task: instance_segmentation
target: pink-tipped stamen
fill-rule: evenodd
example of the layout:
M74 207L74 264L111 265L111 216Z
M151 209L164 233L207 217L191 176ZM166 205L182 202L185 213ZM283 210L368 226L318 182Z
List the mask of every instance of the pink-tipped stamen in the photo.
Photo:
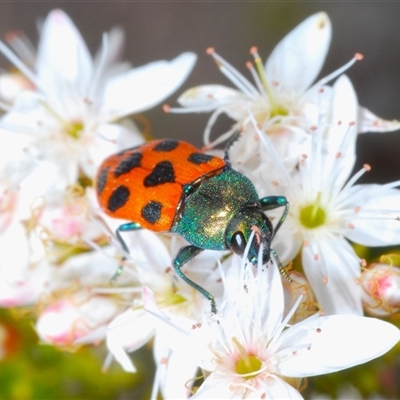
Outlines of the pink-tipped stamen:
M352 186L353 186L356 181L363 175L367 172L371 170L371 169L370 165L366 164L364 164L363 168L358 171L357 173L352 176L343 188L342 191L343 192Z
M341 67L331 73L325 77L321 79L316 83L312 86L322 86L339 76L352 66L358 61L362 60L362 56L360 53L356 53L352 59Z
M249 96L254 98L254 97L259 95L255 87L235 68L217 53L215 51L213 48L209 48L207 53L213 57L221 71L238 89Z

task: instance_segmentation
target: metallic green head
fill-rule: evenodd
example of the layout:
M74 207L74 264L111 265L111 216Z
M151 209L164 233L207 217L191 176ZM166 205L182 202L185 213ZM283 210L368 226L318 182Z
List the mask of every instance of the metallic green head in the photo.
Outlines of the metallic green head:
M262 244L262 263L265 264L270 260L270 246L273 234L273 227L271 222L267 216L258 208L252 207L250 208L245 208L229 221L225 233L226 246L239 256L243 256L245 251L246 246L253 230L255 231L255 235L248 252L247 257L250 262L257 266L260 246Z

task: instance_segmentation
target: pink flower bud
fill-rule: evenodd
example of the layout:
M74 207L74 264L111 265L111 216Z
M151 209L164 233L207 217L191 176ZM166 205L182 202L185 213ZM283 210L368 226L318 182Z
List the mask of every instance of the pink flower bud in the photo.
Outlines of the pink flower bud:
M59 300L45 308L39 317L36 326L36 330L39 336L42 341L56 346L73 346L75 341L82 338L107 325L121 310L120 304L115 297L107 296L93 295L83 291L81 291ZM96 341L101 340L105 337L106 329L101 336L96 336Z
M373 264L361 274L360 281L363 289L362 296L363 304L365 311L371 315L383 317L386 316L394 316L400 313L400 268L398 267L381 263Z

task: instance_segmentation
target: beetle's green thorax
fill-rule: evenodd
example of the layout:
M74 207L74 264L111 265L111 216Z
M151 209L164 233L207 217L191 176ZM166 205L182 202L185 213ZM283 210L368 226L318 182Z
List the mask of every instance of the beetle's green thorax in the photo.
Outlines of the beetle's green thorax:
M237 218L247 208L257 209L261 212L260 204L257 193L254 186L250 180L240 173L231 169L228 167L218 174L202 181L199 186L189 193L182 203L182 207L172 228L171 231L179 234L183 237L190 243L202 249L221 250L229 248L226 241L226 231L228 226L234 218Z

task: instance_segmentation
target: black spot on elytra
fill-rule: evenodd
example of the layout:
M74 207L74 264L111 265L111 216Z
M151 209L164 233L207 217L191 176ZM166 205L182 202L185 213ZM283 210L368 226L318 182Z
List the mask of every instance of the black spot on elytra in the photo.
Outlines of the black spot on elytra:
M102 192L106 184L107 180L107 176L109 169L109 167L104 167L100 172L98 175L96 185L97 193L99 196Z
M121 161L114 171L114 175L116 178L120 176L121 175L128 173L133 169L140 166L141 161L142 157L142 153L140 152L134 152L127 157Z
M130 196L130 192L128 188L124 185L120 185L114 190L108 200L108 202L107 207L109 211L113 212L120 208L124 206L128 200Z
M169 152L173 150L178 147L179 143L179 141L171 139L166 139L168 140L164 140L156 145L153 149L154 151L159 152Z
M157 164L149 175L145 177L144 182L144 186L149 187L156 186L164 183L175 182L175 175L173 167L171 161L162 161Z
M156 201L151 201L148 203L142 208L141 215L146 221L152 224L156 223L160 218L161 216L161 212L162 204Z
M214 157L214 156L202 153L193 153L189 155L188 160L190 162L197 165L211 161Z

